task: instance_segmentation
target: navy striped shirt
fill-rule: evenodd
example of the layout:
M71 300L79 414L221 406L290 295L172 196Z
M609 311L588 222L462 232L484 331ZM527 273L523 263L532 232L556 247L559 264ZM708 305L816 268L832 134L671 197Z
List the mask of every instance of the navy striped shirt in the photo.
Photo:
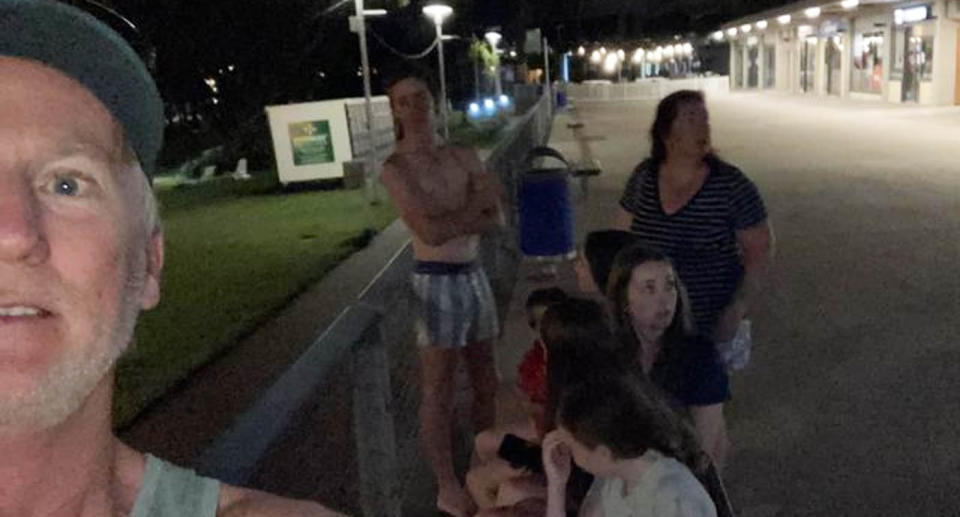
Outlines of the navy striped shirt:
M631 231L639 236L641 241L664 252L673 260L679 276L687 289L695 322L699 331L708 334L712 332L720 313L732 300L744 273L735 231L749 228L765 221L767 217L766 209L755 185L736 167L716 159L709 159L710 170L701 188L684 207L672 215L665 214L660 200L657 167L649 159L638 165L628 182L620 202L621 206L633 216Z

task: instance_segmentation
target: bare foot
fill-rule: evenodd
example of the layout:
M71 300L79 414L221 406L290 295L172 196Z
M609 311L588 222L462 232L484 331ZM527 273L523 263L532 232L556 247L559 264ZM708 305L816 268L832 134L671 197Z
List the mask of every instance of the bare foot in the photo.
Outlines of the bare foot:
M445 487L440 487L436 502L438 510L446 513L454 517L467 517L471 516L476 512L477 508L468 492L458 484Z

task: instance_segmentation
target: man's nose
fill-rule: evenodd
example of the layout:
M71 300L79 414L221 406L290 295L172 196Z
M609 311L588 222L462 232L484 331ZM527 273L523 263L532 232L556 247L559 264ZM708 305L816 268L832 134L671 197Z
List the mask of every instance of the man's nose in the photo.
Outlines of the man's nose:
M41 231L41 213L38 200L26 180L0 171L0 261L7 262L34 261L45 256L48 250Z

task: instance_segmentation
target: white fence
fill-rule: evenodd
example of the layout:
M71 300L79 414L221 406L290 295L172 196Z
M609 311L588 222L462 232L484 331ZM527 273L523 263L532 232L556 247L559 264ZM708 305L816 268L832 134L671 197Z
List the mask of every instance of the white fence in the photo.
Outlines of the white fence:
M666 79L658 78L644 79L633 82L622 82L618 83L600 82L573 83L565 85L567 95L571 100L590 101L643 100L658 100L676 91L687 89L704 91L708 95L724 95L730 92L728 76L714 76L683 79Z

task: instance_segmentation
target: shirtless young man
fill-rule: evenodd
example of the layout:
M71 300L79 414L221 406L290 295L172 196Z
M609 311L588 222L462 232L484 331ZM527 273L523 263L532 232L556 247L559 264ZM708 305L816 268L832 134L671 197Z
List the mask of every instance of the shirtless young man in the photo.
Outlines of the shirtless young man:
M290 500L219 483L135 450L121 443L112 430L111 408L116 360L130 345L138 314L158 304L163 260L163 233L148 176L162 141L163 106L151 77L132 49L112 30L80 10L53 0L0 0L0 517L234 517L339 516L313 502Z
M471 516L476 507L455 474L452 459L451 426L455 370L461 355L466 362L474 391L473 418L477 429L489 429L495 422L495 394L498 382L493 360L492 345L499 332L497 309L489 283L478 261L479 235L494 231L505 223L499 203L502 187L494 176L487 172L474 150L437 145L432 95L425 80L409 74L394 80L388 89L397 135L396 151L386 161L381 178L402 218L411 231L415 262L412 284L420 306L416 327L421 366L421 400L419 416L422 445L438 484L437 508L456 517Z

